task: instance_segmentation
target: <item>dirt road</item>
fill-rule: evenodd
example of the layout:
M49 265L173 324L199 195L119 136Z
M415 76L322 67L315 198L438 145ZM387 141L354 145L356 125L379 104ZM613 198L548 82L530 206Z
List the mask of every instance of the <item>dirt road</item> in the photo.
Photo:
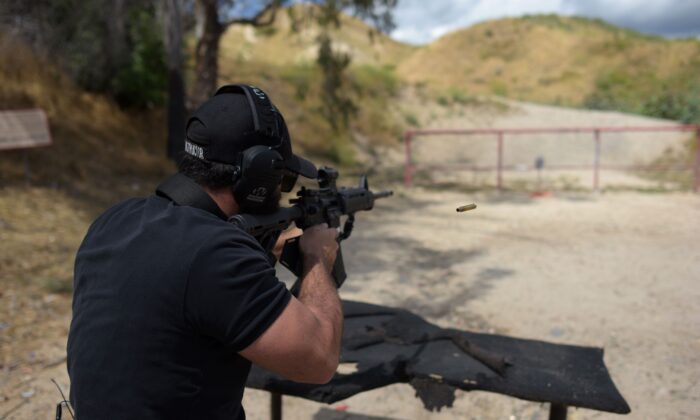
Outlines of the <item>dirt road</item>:
M684 419L700 417L700 197L690 194L644 194L562 195L534 200L522 195L471 195L446 192L414 190L378 204L375 212L359 215L354 235L345 245L345 259L350 276L340 294L345 298L407 307L441 325L562 343L605 347L605 361L616 384L633 409L629 419ZM59 395L48 379L55 378L65 387L68 380L61 360L69 317L69 298L58 295L45 295L38 291L6 289L0 298L3 369L0 384L0 418L15 419L49 418ZM285 398L285 419L435 419L458 418L489 419L547 419L546 406L482 392L458 393L454 407L435 414L425 411L409 385L395 385L347 399L348 412L336 412L334 408L293 398ZM265 419L269 417L267 393L249 390L244 399L249 419ZM617 418L613 415L586 410L572 410L572 419ZM476 202L479 209L463 214L455 213L457 205Z
M557 196L533 201L525 196L469 195L414 191L409 195L378 204L377 211L358 218L354 237L345 245L349 276L342 297L410 308L441 325L563 343L603 347L611 375L632 408L631 419L700 419L700 197L689 195L648 195L630 194ZM454 408L437 413L425 412L409 386L398 385L360 395L343 402L352 413L396 419L472 418L477 419L547 419L547 407L481 392L459 393ZM356 418L326 411L314 417L322 406L295 399L287 399L286 418ZM265 419L267 413L251 407L266 407L265 393L249 392L247 397L250 419ZM573 419L614 418L619 416L578 409L570 414ZM455 212L456 206L476 201L479 209L463 215Z

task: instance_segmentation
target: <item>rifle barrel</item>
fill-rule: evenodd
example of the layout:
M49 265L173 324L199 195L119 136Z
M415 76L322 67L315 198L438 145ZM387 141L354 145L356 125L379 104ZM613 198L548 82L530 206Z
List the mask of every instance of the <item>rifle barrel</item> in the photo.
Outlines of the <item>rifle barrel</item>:
M388 197L393 195L393 191L391 190L384 190L386 191L382 191L373 193L374 200L375 199L379 199Z

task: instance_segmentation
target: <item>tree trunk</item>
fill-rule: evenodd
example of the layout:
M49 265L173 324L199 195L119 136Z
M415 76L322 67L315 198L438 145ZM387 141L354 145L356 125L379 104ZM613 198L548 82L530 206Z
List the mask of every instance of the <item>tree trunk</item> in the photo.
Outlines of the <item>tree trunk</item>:
M168 71L168 103L167 108L168 112L167 117L168 130L167 149L167 156L177 163L179 159L180 152L184 151L185 125L186 114L185 103L185 90L184 83L181 71L170 69Z
M177 162L180 153L184 148L185 124L186 113L185 106L185 92L183 74L182 41L182 31L180 7L181 0L166 0L164 18L166 57L168 72L167 123L168 127L167 140L167 156Z
M109 11L105 17L107 23L106 56L108 74L103 76L106 81L111 80L118 72L128 59L127 54L125 24L125 15L126 13L124 0L113 0L108 3Z
M197 7L197 25L199 30L201 30L201 36L198 37L195 54L195 84L191 96L191 103L193 109L208 99L216 91L218 80L218 58L219 42L224 29L219 21L217 0L198 0Z

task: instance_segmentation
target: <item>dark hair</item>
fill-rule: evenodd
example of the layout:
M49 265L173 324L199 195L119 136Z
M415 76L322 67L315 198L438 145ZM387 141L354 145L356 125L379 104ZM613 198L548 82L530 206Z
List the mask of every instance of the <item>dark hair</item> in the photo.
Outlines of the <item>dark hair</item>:
M234 166L226 164L203 160L189 154L182 152L181 158L178 164L178 170L185 175L193 180L200 185L215 189L226 187L231 187L233 183Z

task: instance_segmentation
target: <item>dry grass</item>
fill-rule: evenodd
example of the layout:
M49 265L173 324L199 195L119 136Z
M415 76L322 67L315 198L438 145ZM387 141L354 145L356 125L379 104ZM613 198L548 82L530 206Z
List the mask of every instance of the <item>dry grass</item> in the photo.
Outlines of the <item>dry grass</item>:
M0 200L0 284L22 283L43 287L52 292L69 292L72 276L72 263L78 246L92 217L81 202L69 199L63 192L51 189L34 187L29 188L7 187L2 189Z
M0 36L0 61L7 64L0 67L0 110L33 107L41 108L47 113L54 144L44 149L4 152L0 156L0 170L2 186L15 185L29 181L32 185L47 186L103 204L113 202L115 198L133 189L139 190L144 178L158 178L170 169L170 163L164 158L165 142L164 122L162 111L125 112L107 98L80 90L54 66L46 60L39 58L17 40L6 36ZM30 170L30 180L25 180L22 162L25 152Z
M402 132L407 126L401 115L397 113L397 96L400 85L391 69L369 66L353 66L348 72L348 85L346 91L357 106L357 112L351 121L349 132L335 132L324 118L321 86L322 74L316 66L309 64L276 65L253 61L240 65L226 55L220 57L220 83L249 83L263 87L285 116L296 150L322 161L345 166L363 165L369 156L375 153L376 147L396 143Z

